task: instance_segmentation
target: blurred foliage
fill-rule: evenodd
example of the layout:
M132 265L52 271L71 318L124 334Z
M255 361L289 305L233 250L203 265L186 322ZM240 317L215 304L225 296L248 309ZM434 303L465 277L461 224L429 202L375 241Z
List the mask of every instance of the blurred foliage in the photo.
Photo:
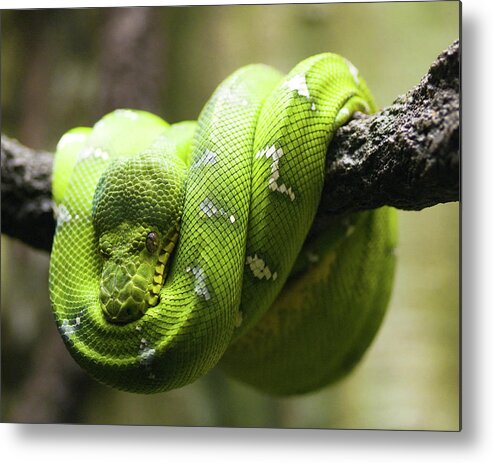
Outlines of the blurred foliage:
M427 429L458 429L459 413L459 205L450 203L418 212L401 212L396 284L389 311L376 340L353 373L335 385L307 396L274 400L223 376L218 370L182 389L152 396L141 396L114 391L93 382L78 404L77 421L88 423L296 427ZM333 51L349 58L365 77L380 106L384 106L416 84L438 54L459 36L459 2L399 2L395 3L153 8L152 15L157 24L158 54L153 61L138 64L156 67L160 85L152 109L171 122L196 118L212 91L229 73L246 64L264 62L285 71L304 58L323 51ZM73 126L90 125L111 108L102 106L104 62L101 50L104 34L116 9L86 9L2 11L2 131L31 147L53 150L61 134ZM48 333L56 331L50 309L47 286L49 255L32 250L14 240L2 237L1 271L2 343L2 420L16 420L16 407L36 392L27 382L40 359L35 356Z

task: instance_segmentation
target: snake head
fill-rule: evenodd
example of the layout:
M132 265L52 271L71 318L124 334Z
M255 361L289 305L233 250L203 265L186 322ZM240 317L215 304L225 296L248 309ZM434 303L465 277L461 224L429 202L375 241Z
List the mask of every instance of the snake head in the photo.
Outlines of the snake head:
M99 298L102 312L109 322L123 324L136 320L142 316L148 308L157 305L169 268L174 247L178 239L179 227L184 191L185 170L182 166L154 153L145 153L134 157L112 162L100 178L94 195L92 219L102 265Z

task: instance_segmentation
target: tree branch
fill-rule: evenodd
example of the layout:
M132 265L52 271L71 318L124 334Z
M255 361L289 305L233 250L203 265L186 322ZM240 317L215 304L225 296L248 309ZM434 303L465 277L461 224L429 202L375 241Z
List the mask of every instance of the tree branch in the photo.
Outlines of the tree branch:
M313 230L321 230L332 215L388 205L407 210L418 210L441 203L459 200L459 156L460 134L459 116L460 98L460 46L457 40L437 58L419 84L405 95L398 97L392 105L371 116L362 115L340 129L336 134L327 154L325 185ZM51 192L51 176L52 156L48 153L34 151L2 135L1 151L2 207L2 233L15 237L34 247L50 251L55 226L52 213Z
M326 166L325 186L321 202L321 210L330 214L377 208L386 205L408 210L418 210L440 203L459 200L460 70L460 46L457 40L439 55L419 84L404 95L397 98L392 105L371 116L362 115L345 126L338 131L328 150Z
M28 148L2 134L1 143L1 213L2 233L19 239L25 243L38 249L51 250L55 226L51 193L51 179L53 155L43 151L36 151Z

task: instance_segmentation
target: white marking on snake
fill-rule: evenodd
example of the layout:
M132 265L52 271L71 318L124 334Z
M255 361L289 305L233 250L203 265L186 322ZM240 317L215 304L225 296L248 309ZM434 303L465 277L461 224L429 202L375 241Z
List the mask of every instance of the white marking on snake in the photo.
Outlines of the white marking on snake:
M240 80L238 75L233 77L228 86L221 87L215 96L219 99L220 104L235 105L240 105L244 106L249 104L247 97L248 93L242 81Z
M351 74L356 85L359 85L359 74L358 70L349 60L345 59L345 61L348 67Z
M138 114L137 114L133 111L125 109L118 109L120 110L116 110L115 113L122 116L127 118L131 120L137 120L138 118Z
M58 226L62 226L64 224L68 222L72 219L70 212L68 210L65 205L61 204L61 205L55 208L55 213L57 218L57 222Z
M80 323L80 322L73 325L71 325L68 319L64 319L59 329L61 335L67 339L69 339L72 334L76 331L77 327Z
M78 163L87 159L92 158L98 158L104 160L104 161L109 159L109 154L105 151L99 148L89 147L87 147L80 152L77 159L77 163Z
M266 265L265 261L256 254L253 256L247 256L246 261L246 265L248 265L254 276L259 279L264 279L268 280L272 278L272 280L277 280L277 272L272 272L270 268Z
M223 140L222 133L225 127L225 122L222 109L230 108L233 106L249 106L249 91L239 74L237 74L228 79L228 85L220 86L213 96L214 102L216 109L213 113L211 119L211 130L209 134L209 139L214 143L222 144ZM239 114L236 114L230 122L234 120L238 121Z
M191 167L195 168L206 165L213 165L217 163L217 154L207 149L205 149L201 157L200 157L195 161Z
M155 354L155 349L150 347L148 341L144 338L142 338L140 342L139 349L140 350L139 357L139 363L144 366L149 367L152 362L153 362Z
M339 111L338 116L342 117L346 117L350 115L350 112L348 108L344 107Z
M150 366L154 359L155 353L156 352L154 348L151 348L147 346L145 346L145 347L141 349L141 353L139 355L140 358L139 361L140 364L146 366Z
M350 112L348 108L344 107L343 106L336 116L336 123L339 125L346 122L350 116Z
M314 102L313 102L311 106L311 110L314 111L316 110L316 106Z
M63 149L68 145L74 143L81 142L85 140L87 135L86 134L78 133L66 133L61 139L58 145L58 149Z
M199 205L201 212L207 217L217 217L221 216L224 217L228 217L231 223L234 223L236 220L235 216L226 211L224 208L216 206L210 198L205 198Z
M151 364L154 358L155 353L155 349L147 347L145 347L142 351L140 355L140 364L145 365L147 366Z
M285 84L290 90L295 91L301 96L303 96L309 99L310 96L305 76L304 74L299 74L294 76L290 79L285 82Z
M268 159L272 158L271 171L271 176L269 179L268 188L272 191L276 191L289 197L292 202L295 198L295 194L292 189L292 188L283 183L278 183L279 175L279 161L284 154L282 148L278 148L276 149L275 145L271 145L260 151L256 153L255 158L259 158L264 157Z
M211 299L209 291L206 284L206 275L204 270L198 266L193 267L187 267L185 271L190 272L195 276L195 284L194 288L195 292L198 296L203 297L206 301Z

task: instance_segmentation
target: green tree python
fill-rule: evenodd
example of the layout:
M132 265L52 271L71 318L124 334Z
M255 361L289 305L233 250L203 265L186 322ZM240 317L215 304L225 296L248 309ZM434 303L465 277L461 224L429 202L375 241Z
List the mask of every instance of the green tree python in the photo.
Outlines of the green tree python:
M390 296L394 274L396 234L395 211L387 207L333 218L323 233L306 240L320 200L327 149L335 131L357 112L372 113L376 105L360 73L347 59L326 52L301 61L286 77L265 64L242 67L219 85L195 122L168 123L145 111L122 109L106 115L92 127L71 129L59 141L55 157L52 186L58 222L50 262L50 294L57 327L74 359L98 381L122 390L143 393L165 391L191 383L217 365L229 375L272 395L300 394L323 387L348 373L363 355L381 323Z

